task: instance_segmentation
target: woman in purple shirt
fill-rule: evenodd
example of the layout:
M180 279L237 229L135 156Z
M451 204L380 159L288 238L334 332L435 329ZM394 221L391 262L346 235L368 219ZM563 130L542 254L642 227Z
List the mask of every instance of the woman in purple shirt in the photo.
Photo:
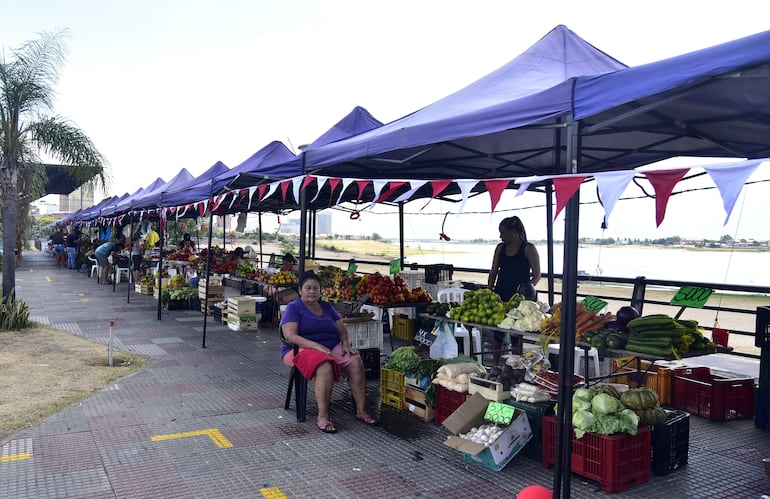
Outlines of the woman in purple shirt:
M321 300L321 287L319 277L312 271L303 274L299 281L300 297L288 304L280 322L284 338L292 345L281 343L281 356L287 365L296 366L305 378L314 380L315 395L318 408L317 425L320 430L326 433L333 433L337 431L330 418L329 409L333 383L338 380L342 371L347 372L350 388L355 402L357 419L367 424L376 424L376 420L368 414L366 399L366 382L363 362L357 350L351 348L348 332L340 316L331 304ZM299 353L294 357L293 345L299 346Z

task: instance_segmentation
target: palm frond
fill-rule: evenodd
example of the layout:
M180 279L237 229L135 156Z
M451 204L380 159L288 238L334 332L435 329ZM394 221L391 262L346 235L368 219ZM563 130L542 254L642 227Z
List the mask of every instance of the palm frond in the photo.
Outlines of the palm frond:
M12 93L18 98L14 106L22 112L29 111L41 105L51 109L53 105L53 99L56 94L55 87L58 82L60 71L66 59L66 46L63 39L69 32L65 29L50 33L46 32L40 33L39 39L27 41L18 49L13 52L15 59L9 67L14 74L17 87Z
M57 116L44 119L30 124L28 128L32 139L40 150L48 153L72 167L71 174L77 182L84 182L90 180L96 175L103 184L106 183L105 160L83 131L70 122Z

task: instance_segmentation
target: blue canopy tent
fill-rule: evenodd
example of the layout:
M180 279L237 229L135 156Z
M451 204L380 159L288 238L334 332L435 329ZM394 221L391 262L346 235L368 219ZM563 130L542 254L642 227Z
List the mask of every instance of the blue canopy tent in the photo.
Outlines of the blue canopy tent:
M305 172L322 175L375 179L400 178L425 179L467 178L489 179L626 170L676 156L762 158L770 153L770 31L677 57L629 69L586 44L561 25L516 60L516 74L501 70L434 104L370 132L307 152ZM561 351L573 351L574 335L564 324L575 324L579 198L575 194L566 205ZM570 470L570 454L561 452L570 448L571 393L573 366L572 355L560 356L560 413L556 462ZM562 474L562 466L557 466L554 482L554 496L569 495L569 472ZM584 69L577 54L593 54L598 59ZM553 54L563 55L561 62Z
M218 161L199 176L186 182L183 182L163 193L162 202L163 206L178 206L209 199L212 195L211 186L213 179L230 171L229 169L222 161Z
M192 181L194 178L187 169L182 168L172 179L152 190L146 190L131 200L131 209L153 208L163 206L162 200L164 193L178 186Z
M114 214L124 213L125 212L132 208L133 201L143 195L154 191L167 183L162 178L158 177L153 182L143 189L138 190L132 195L124 199L114 207Z

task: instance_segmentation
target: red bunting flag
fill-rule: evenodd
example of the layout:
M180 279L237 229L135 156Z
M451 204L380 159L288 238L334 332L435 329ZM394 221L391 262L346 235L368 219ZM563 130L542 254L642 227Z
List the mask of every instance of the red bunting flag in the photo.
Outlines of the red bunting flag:
M681 169L677 170L673 170L649 172L645 172L645 175L653 186L656 193L656 226L660 226L664 218L669 198L675 186L687 173L690 169Z
M494 212L497 205L501 197L502 192L506 189L509 183L509 180L505 179L503 180L485 180L484 184L489 194L491 202L491 211Z
M333 195L334 191L341 181L341 179L339 178L329 178L328 183L329 181L330 189L329 202L329 206L332 206L333 199Z
M577 191L582 183L587 177L585 176L579 176L575 177L557 177L553 179L554 188L557 200L557 207L554 216L554 220L556 219L567 203Z
M407 183L403 181L390 181L388 188L385 192L381 194L375 202L377 203L388 200L390 197L404 185Z
M306 175L304 179L303 180L301 188L303 190L305 190L308 184L310 184L315 178L315 176L310 175Z
M442 193L450 184L453 180L431 180L430 183L433 192L432 197L436 197Z
M357 200L360 201L362 200L364 190L369 183L369 181L367 180L357 180L356 182L358 186L358 196Z
M291 184L291 180L288 180L281 182L280 186L281 188L282 195L282 199L285 203L286 199L286 195L288 188Z

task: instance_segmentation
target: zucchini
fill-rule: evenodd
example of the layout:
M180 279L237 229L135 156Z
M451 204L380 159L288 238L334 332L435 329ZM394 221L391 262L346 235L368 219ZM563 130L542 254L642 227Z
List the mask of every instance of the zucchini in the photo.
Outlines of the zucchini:
M662 329L654 329L639 331L640 337L645 338L656 338L660 337L675 338L681 338L685 334L686 330L682 329Z
M668 357L673 355L673 348L669 345L668 347L662 346L640 345L633 344L629 342L626 346L625 350L648 355L664 357Z
M627 345L636 344L636 345L659 346L672 346L673 343L671 339L667 337L651 338L629 337L627 341Z

